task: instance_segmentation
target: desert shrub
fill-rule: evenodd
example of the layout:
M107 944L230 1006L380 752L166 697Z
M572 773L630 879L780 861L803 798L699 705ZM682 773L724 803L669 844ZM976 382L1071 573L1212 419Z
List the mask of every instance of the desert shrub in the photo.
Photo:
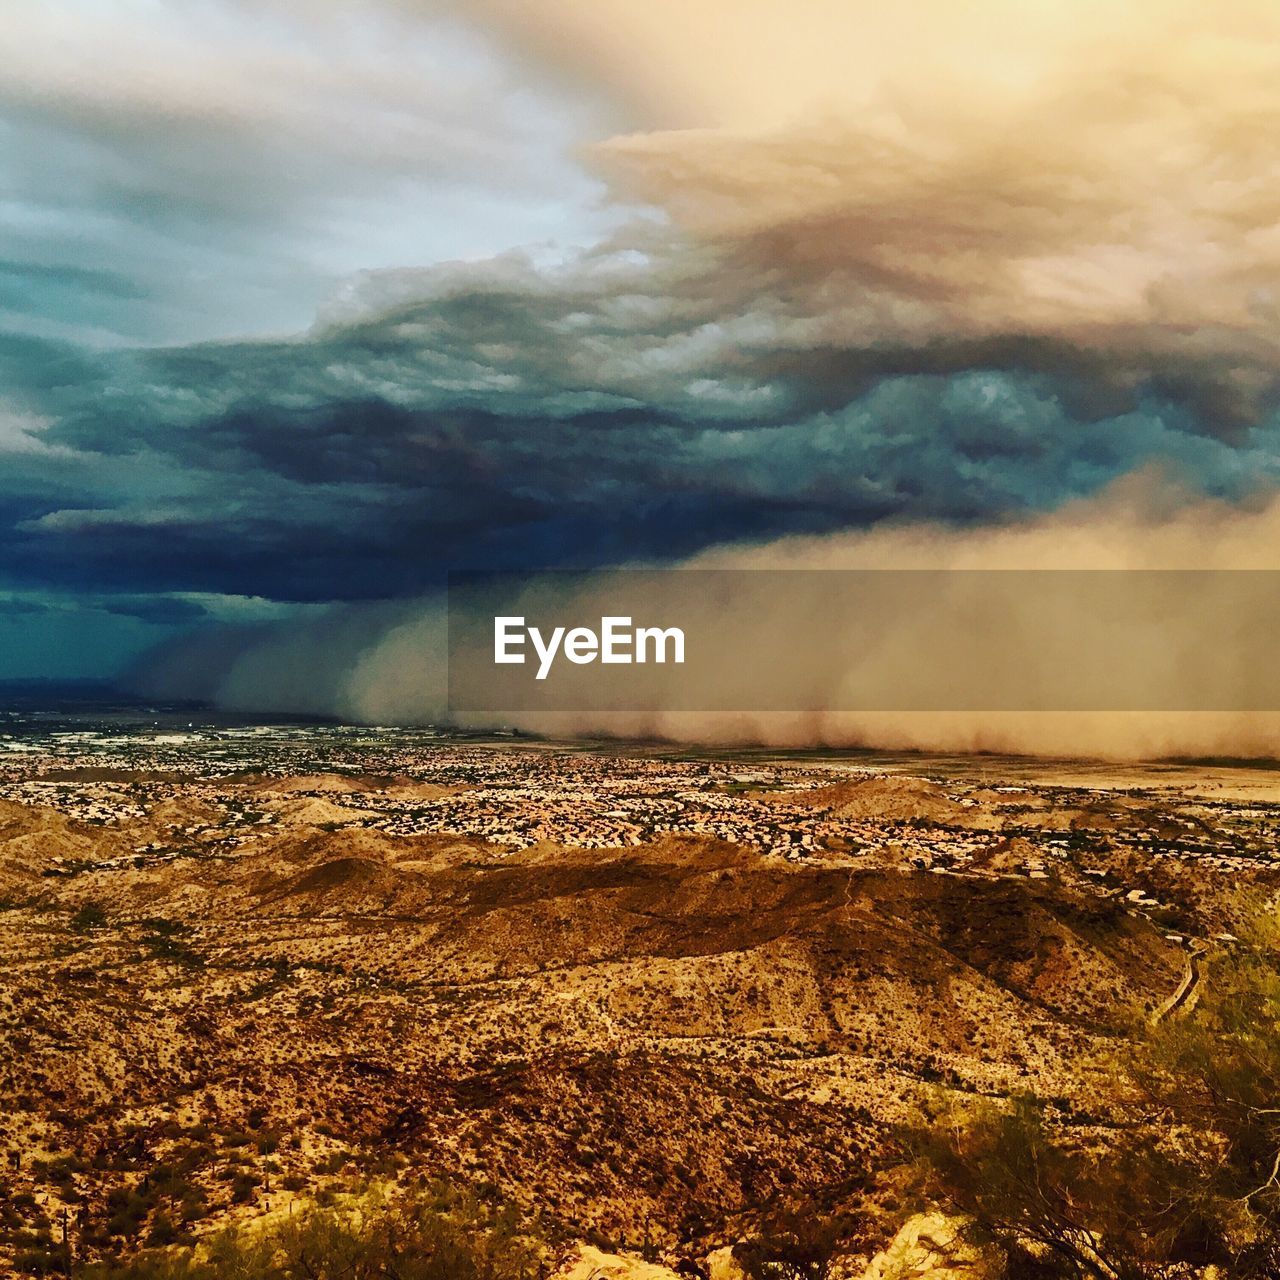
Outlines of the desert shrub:
M190 932L189 927L179 922L157 917L142 921L143 932L140 940L150 958L179 964L191 968L198 968L204 965L204 958L181 938Z
M19 1274L33 1276L49 1276L66 1274L65 1253L61 1248L50 1243L21 1250L14 1259L14 1268Z
M85 1163L73 1155L46 1161L36 1160L32 1163L32 1170L45 1182L57 1184L65 1188L71 1186L74 1181L74 1174L85 1169Z
M146 1238L146 1244L151 1247L171 1245L181 1238L182 1232L180 1225L173 1220L166 1212L160 1211L154 1217L149 1231Z
M155 1192L153 1188L140 1185L136 1187L117 1187L110 1190L107 1197L106 1206L108 1211L107 1230L110 1235L131 1238L138 1234L155 1203Z
M859 1233L860 1222L852 1216L827 1210L820 1206L789 1202L772 1208L765 1214L755 1235L734 1247L734 1257L750 1280L825 1280L837 1259L849 1250L849 1241Z
M255 1174L246 1171L236 1174L232 1180L231 1195L232 1202L236 1204L245 1203L252 1199L254 1192L260 1184L260 1180Z
M1074 1123L1064 1110L1034 1096L962 1112L943 1110L909 1138L919 1157L928 1199L943 1202L970 1222L974 1236L1003 1250L1011 1275L1129 1280L1161 1280L1214 1264L1231 1277L1276 1276L1280 1271L1280 951L1274 927L1257 926L1248 944L1217 955L1204 965L1197 1007L1158 1026L1136 1030L1116 1057L1113 1100L1124 1118L1120 1124Z
M1007 1260L1009 1275L1080 1280L1141 1280L1160 1275L1173 1250L1172 1233L1191 1205L1173 1190L1183 1180L1162 1155L1143 1143L1111 1140L1100 1146L1079 1135L1065 1134L1052 1122L1042 1101L1027 1096L1006 1109L987 1105L959 1120L943 1115L930 1135L917 1135L917 1149L926 1162L931 1192L968 1220L974 1242L996 1247Z
M80 907L71 920L71 928L77 933L86 933L104 926L107 922L107 916L105 911L98 903L90 902Z
M86 1280L340 1280L538 1280L548 1272L538 1240L510 1206L484 1199L465 1189L431 1187L397 1194L368 1191L329 1208L312 1205L288 1217L238 1226L219 1232L197 1246L144 1251L124 1262L94 1264L77 1273Z

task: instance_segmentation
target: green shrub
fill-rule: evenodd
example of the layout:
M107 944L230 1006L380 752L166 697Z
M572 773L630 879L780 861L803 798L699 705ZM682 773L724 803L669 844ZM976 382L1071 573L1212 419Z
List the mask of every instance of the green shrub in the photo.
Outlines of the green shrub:
M750 1280L825 1280L837 1259L847 1250L850 1239L858 1234L860 1223L852 1216L828 1211L811 1204L786 1204L766 1214L757 1235L734 1247L734 1257Z
M124 1262L94 1264L78 1271L83 1280L296 1280L297 1276L321 1280L539 1280L549 1272L538 1239L521 1225L518 1214L508 1206L483 1199L469 1191L446 1187L429 1187L394 1195L371 1190L331 1208L310 1207L265 1224L251 1223L221 1231L200 1245L145 1251Z
M77 933L86 933L105 926L107 922L107 916L105 910L98 904L91 902L82 906L71 919L71 928Z
M1280 937L1271 925L1257 927L1249 944L1221 952L1204 962L1196 1007L1136 1031L1116 1056L1112 1100L1122 1122L1101 1125L1036 1097L933 1116L908 1140L921 1158L927 1200L941 1201L970 1222L974 1237L1003 1251L1011 1276L1146 1280L1189 1275L1213 1263L1234 1280L1280 1274Z

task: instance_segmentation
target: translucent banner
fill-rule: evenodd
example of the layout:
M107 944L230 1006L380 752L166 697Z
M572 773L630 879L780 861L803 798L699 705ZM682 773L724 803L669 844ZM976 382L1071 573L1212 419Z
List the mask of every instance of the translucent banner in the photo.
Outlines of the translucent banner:
M454 713L579 710L647 711L1184 710L1280 710L1280 571L747 570L680 569L450 575L448 616L449 707Z

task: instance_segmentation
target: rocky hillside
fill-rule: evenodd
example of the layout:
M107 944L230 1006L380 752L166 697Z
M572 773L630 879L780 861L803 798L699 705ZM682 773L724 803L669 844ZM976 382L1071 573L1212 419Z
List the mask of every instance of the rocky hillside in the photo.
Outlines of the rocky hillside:
M423 1173L491 1182L574 1237L620 1249L650 1243L701 1255L747 1231L764 1206L795 1198L827 1210L874 1200L879 1179L897 1158L893 1130L923 1093L940 1085L986 1095L1035 1088L1087 1113L1100 1108L1096 1061L1109 1031L1177 986L1184 953L1140 915L1061 876L937 874L841 854L789 861L717 840L674 836L627 849L510 848L441 833L405 837L337 822L352 811L283 788L267 798L250 782L253 804L273 804L275 821L241 844L222 843L180 800L104 828L34 806L6 805L0 815L4 910L0 915L0 1091L8 1104L0 1120L9 1239L67 1219L85 1254L276 1207L338 1175ZM945 802L926 789L898 787L883 799L918 813ZM846 792L823 800L866 807L874 797Z

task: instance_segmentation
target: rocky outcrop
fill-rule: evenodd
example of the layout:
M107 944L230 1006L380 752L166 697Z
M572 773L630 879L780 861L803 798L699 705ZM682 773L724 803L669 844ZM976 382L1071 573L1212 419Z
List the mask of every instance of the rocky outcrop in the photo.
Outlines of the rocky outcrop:
M555 1273L554 1280L686 1280L677 1273L664 1265L649 1262L635 1256L609 1253L590 1245L580 1244Z
M900 1229L889 1246L873 1258L859 1280L993 1280L997 1273L979 1251L962 1238L957 1220L935 1211L913 1216Z

